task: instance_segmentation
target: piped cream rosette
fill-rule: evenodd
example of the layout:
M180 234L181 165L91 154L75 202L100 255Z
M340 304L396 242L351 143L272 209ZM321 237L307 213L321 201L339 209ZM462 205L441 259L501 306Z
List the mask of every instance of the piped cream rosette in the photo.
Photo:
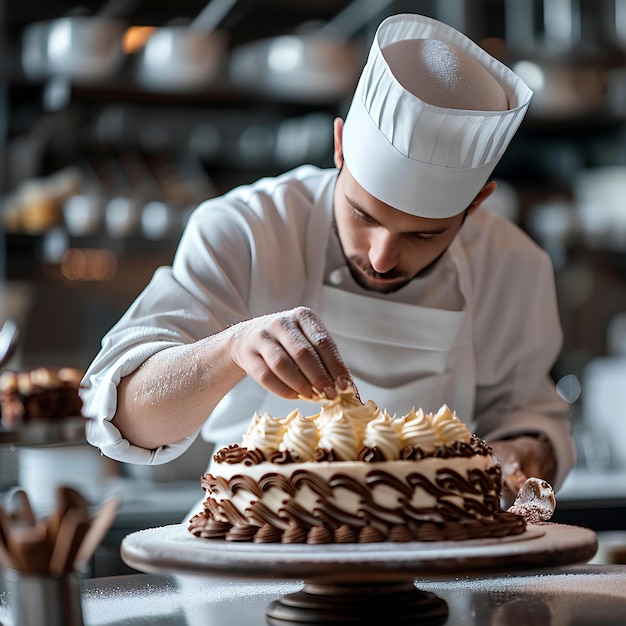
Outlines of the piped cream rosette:
M410 412L401 417L392 416L385 410L381 410L372 399L362 404L353 389L338 390L337 397L330 399L321 394L311 400L321 405L320 413L305 417L298 408L284 418L277 418L265 413L256 413L242 440L242 445L249 450L260 450L268 458L275 451L288 452L303 462L313 460L317 449L333 450L336 459L346 461L357 460L363 448L377 448L387 461L400 459L401 450L407 446L419 447L427 454L434 452L440 445L449 446L457 442L469 443L473 436L460 418L445 404L435 413L426 413L421 409L412 408Z

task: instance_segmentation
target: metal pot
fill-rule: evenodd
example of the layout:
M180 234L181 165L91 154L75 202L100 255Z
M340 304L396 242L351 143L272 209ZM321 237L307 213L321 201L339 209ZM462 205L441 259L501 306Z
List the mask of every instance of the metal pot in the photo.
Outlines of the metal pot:
M62 18L30 24L25 30L22 45L22 67L27 77L34 80L39 80L54 76L66 78L76 82L94 83L108 78L116 73L124 62L125 56L122 47L122 38L128 24L123 20L115 18L93 16L63 17Z
M325 33L318 32L301 35L287 35L255 42L241 46L233 55L230 68L232 82L238 87L280 97L316 101L324 101L346 95L355 86L362 60L356 49L348 42Z
M534 92L529 111L537 117L549 117L556 116L560 118L582 116L597 112L604 104L608 87L608 68L602 50L592 42L583 40L580 8L576 0L542 0L541 7L543 12L541 28L536 28L535 8L532 3L524 3L517 0L507 0L505 5L506 21L506 38L509 49L509 63L513 69L529 86Z
M173 24L156 29L139 54L137 70L137 79L142 86L155 91L175 92L200 90L214 83L222 68L228 41L226 34L217 29L222 20L238 0L212 0L198 16L189 24Z
M51 77L64 79L77 83L96 83L109 78L119 71L125 59L122 43L128 23L121 17L134 7L136 0L109 0L93 15L70 15L61 18L33 23L26 27L23 34L21 59L23 71L27 77L33 80L44 80Z
M352 35L366 24L389 4L389 0L355 0L324 26L291 34L254 41L241 45L232 52L229 70L231 81L238 87L274 96L311 102L329 101L349 95L356 84L364 59L364 54L351 40Z

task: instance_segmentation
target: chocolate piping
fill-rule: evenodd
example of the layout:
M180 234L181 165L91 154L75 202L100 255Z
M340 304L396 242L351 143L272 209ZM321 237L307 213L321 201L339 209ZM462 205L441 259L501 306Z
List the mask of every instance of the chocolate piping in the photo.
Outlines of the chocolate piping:
M387 539L396 541L419 540L423 541L456 540L488 536L501 536L523 532L525 525L522 517L500 511L493 480L500 473L490 468L485 471L474 469L468 473L468 480L449 469L439 469L434 483L415 471L405 481L382 470L374 470L366 475L366 484L344 474L334 474L328 482L306 470L298 469L289 478L270 472L257 481L237 474L229 481L206 473L202 482L209 496L205 502L205 511L190 521L189 530L196 536L213 537L222 536L228 540L267 542L271 541L300 542L306 539L307 543L326 543L336 541L381 541ZM219 501L215 497L228 498L231 493L246 491L260 499L264 492L277 486L287 496L277 514L259 501L254 501L243 514L227 499ZM372 497L372 488L380 483L397 491L399 506L393 511L376 504ZM361 503L356 514L340 509L341 498L334 498L335 489L346 489L358 496ZM418 508L410 505L414 489L422 489L437 499L437 506ZM309 488L318 498L311 513L289 498L296 498L300 490ZM451 498L463 497L463 507L451 502ZM483 501L475 499L482 494ZM266 525L275 529L271 533Z

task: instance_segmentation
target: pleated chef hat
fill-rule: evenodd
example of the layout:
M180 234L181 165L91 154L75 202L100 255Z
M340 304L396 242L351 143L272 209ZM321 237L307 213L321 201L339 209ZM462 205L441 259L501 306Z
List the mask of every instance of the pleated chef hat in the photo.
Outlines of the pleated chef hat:
M464 211L486 183L518 128L528 107L532 92L513 72L460 32L431 18L413 14L402 14L386 18L378 28L364 69L359 80L343 129L343 155L345 164L358 183L379 200L410 214L432 218L447 218Z

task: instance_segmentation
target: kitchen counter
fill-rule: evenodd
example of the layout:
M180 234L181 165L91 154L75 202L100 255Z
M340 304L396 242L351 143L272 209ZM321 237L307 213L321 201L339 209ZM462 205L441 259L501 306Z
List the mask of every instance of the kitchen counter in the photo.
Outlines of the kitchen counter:
M503 575L452 578L448 580L418 580L415 585L421 590L433 593L448 604L448 613L445 626L473 626L523 624L546 626L620 625L626 623L626 566L581 566L510 573ZM234 582L225 578L199 578L138 574L106 578L84 580L81 585L82 610L85 626L112 626L132 623L136 625L205 626L212 624L223 626L260 626L274 623L289 626L290 621L273 622L266 619L265 610L271 602L284 594L297 592L302 586L298 581L256 581ZM0 623L11 626L4 596L0 593ZM379 617L373 616L371 624L386 624L384 597Z
M118 478L108 481L102 492L102 498L117 496L120 500L120 506L116 518L104 539L96 551L92 560L90 574L95 577L108 576L135 572L122 562L119 551L120 545L125 536L137 530L183 522L191 509L201 501L203 495L200 485L200 480L182 480L167 482L158 482L125 478Z
M556 494L557 506L552 521L588 527L596 531L626 531L626 470L599 472L592 472L575 468L568 476L561 488Z
M621 499L626 501L626 468L619 471L591 472L591 471L574 468L567 477L557 494L558 502L568 502L584 500L616 500Z

